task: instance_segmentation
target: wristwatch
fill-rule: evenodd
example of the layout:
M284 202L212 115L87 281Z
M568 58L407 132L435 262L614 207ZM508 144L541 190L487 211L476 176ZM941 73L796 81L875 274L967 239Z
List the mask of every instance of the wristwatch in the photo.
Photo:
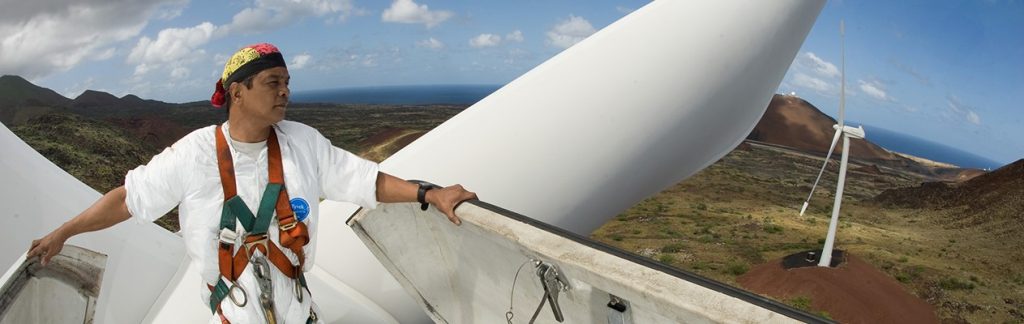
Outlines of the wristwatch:
M418 185L417 197L417 201L421 204L420 209L426 211L429 205L426 201L426 192L432 189L441 188L434 184L425 181L419 180L410 180L408 181Z

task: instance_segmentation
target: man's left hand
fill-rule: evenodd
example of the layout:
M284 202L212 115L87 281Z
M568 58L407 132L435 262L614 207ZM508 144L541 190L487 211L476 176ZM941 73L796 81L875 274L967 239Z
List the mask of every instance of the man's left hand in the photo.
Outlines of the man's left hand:
M430 204L434 205L437 209L446 215L451 222L457 225L461 225L461 220L455 215L454 210L461 202L472 199L478 199L475 193L465 190L461 185L457 184L443 188L430 190L426 192L425 200Z

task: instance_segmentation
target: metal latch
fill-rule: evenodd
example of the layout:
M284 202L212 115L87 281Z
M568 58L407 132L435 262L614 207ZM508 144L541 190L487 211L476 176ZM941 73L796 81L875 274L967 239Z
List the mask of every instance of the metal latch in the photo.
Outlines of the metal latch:
M271 324L276 324L276 319L273 300L273 286L271 280L271 268L265 257L261 254L254 254L250 260L253 270L254 276L259 286L260 290L259 299L268 323Z
M609 301L607 305L608 308L607 313L607 319L609 324L630 324L631 322L629 314L629 302L619 297L609 293Z
M541 301L531 319L530 323L534 322L546 302L551 305L554 317L559 322L563 322L564 318L563 314L558 303L558 296L561 291L567 291L569 287L561 276L556 266L547 263L541 262L537 266L536 272L542 283L545 293Z

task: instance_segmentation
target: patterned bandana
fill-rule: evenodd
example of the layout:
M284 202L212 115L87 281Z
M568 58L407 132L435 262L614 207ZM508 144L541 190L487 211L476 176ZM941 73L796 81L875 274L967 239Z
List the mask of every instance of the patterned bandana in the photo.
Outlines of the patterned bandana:
M225 85L229 86L233 82L240 82L248 77L257 73L263 70L275 67L286 67L285 62L281 53L274 45L267 43L260 43L245 47L236 52L232 56L226 63L221 78L217 81L215 91L211 98L211 102L213 106L218 108L222 107L225 102Z

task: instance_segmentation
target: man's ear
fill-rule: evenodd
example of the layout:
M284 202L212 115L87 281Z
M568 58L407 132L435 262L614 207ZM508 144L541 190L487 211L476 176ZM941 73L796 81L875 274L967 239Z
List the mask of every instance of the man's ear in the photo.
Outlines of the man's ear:
M240 99L240 84L237 82L232 82L229 86L226 92L230 95L229 96L228 100L239 99Z

